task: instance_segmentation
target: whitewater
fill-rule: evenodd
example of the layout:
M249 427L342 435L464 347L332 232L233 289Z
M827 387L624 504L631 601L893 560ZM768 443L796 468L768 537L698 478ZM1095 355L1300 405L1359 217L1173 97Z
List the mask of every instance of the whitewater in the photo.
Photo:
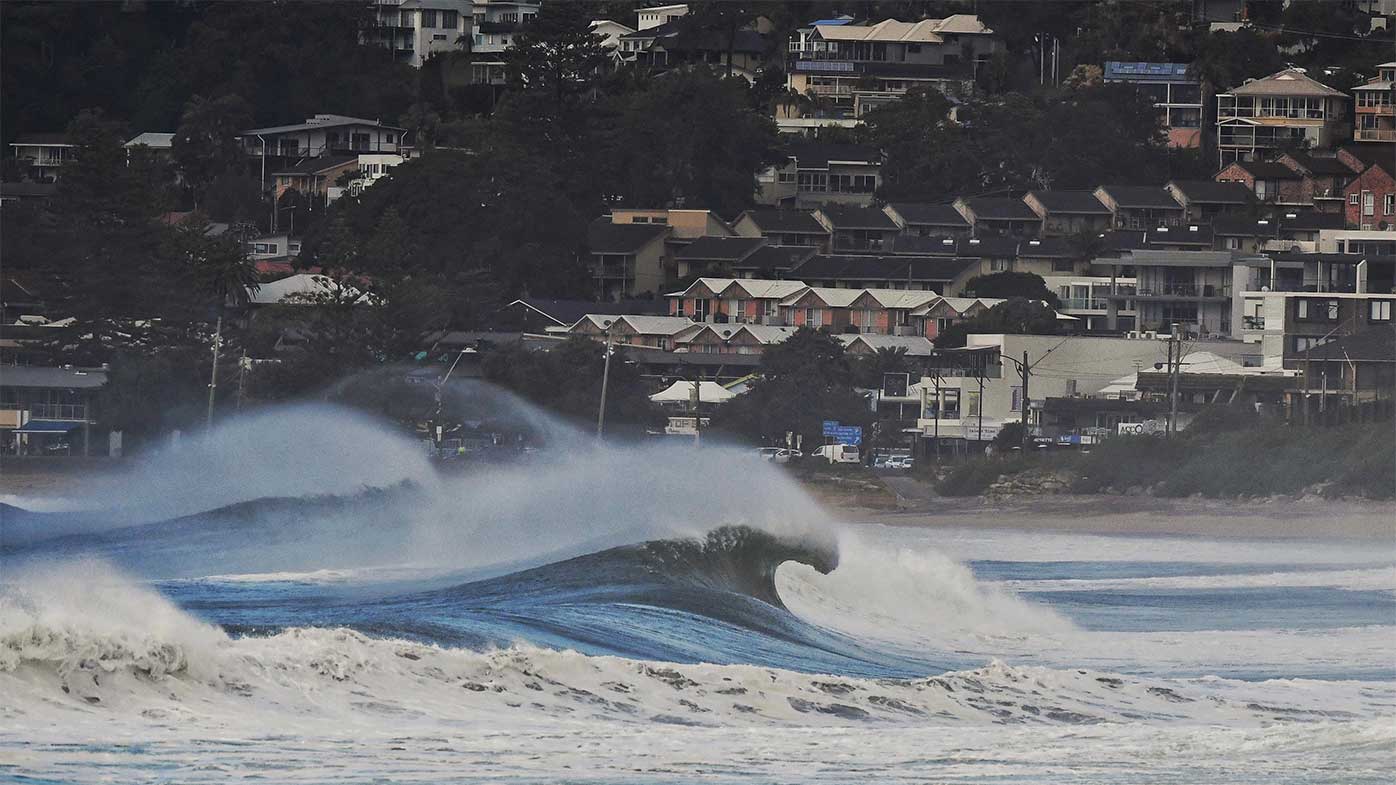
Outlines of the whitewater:
M1396 555L1390 542L1290 541L1060 534L1033 529L930 529L843 523L772 467L739 450L605 445L512 401L550 443L530 461L442 475L412 441L365 417L327 406L282 407L231 420L204 439L151 456L138 470L66 498L6 498L0 509L0 781L49 782L577 782L1387 783L1396 775Z

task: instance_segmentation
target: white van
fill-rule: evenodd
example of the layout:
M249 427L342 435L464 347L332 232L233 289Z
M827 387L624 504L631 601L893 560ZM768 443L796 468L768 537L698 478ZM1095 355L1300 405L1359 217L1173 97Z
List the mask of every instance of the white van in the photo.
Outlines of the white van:
M813 452L812 456L826 459L831 463L857 463L861 461L858 447L852 445L838 444L822 445Z

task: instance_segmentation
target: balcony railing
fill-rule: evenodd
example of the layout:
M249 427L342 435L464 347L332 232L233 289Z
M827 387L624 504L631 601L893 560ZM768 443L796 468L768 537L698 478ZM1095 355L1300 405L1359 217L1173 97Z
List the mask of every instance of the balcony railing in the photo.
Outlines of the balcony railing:
M1230 285L1224 285L1169 284L1164 284L1153 286L1139 286L1137 293L1137 297L1230 297Z
M1396 141L1396 129L1357 129L1355 132L1355 141L1370 141L1387 142Z
M1243 329L1248 330L1263 330L1265 327L1265 317L1261 316L1243 316Z
M1069 310L1106 310L1107 306L1107 300L1100 298L1071 298L1062 301L1063 308Z
M87 417L87 406L83 404L30 404L29 409L31 419L78 421L85 421Z

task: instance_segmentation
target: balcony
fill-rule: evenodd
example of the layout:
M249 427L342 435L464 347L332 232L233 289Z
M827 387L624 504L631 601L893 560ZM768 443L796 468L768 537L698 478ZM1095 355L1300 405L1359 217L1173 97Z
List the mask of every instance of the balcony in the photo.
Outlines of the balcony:
M1265 317L1261 316L1243 316L1243 330L1265 330Z
M1061 301L1064 310L1099 310L1104 311L1107 307L1107 300L1103 298L1069 298Z
M1143 285L1139 286L1135 296L1139 298L1214 298L1225 299L1230 297L1231 287L1227 285L1207 285L1172 283L1165 283L1153 286ZM1114 295L1120 297L1125 295Z
M1355 141L1396 142L1396 129L1357 129L1354 135Z
M54 420L83 422L87 420L87 406L83 404L41 404L37 403L29 405L30 419Z

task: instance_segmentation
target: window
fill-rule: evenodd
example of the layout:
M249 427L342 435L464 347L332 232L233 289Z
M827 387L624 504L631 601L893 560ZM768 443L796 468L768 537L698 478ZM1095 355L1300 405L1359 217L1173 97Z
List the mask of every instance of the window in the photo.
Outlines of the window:
M1006 259L991 259L990 266L991 271L998 272L1008 271L1010 268L1010 260Z
M646 224L650 223L650 218L645 216L636 216L632 218L632 223L637 224Z
M1052 268L1053 272L1064 272L1069 273L1074 271L1074 263L1070 260L1063 260L1059 259L1052 262Z
M805 308L805 321L807 326L816 328L822 326L822 310L817 308Z
M1300 336L1294 338L1294 352L1301 353L1330 342L1335 339L1330 338L1314 337L1306 337Z
M1387 300L1385 301L1373 301L1369 303L1370 311L1370 321L1377 322L1391 322L1392 301Z
M458 26L458 12L453 10L445 10L441 12L441 27L449 29L456 29Z
M1357 193L1349 194L1349 205L1359 205L1359 196Z
M1362 215L1369 216L1374 214L1375 203L1374 194L1369 191L1362 191L1361 195L1362 199Z
M1023 391L1021 386L1013 386L1011 389L1012 396L1011 411L1020 412L1023 408Z
M437 28L438 11L434 10L421 10L422 20L422 28Z
M1396 214L1396 193L1389 193L1384 195L1383 200L1383 212L1388 215Z

